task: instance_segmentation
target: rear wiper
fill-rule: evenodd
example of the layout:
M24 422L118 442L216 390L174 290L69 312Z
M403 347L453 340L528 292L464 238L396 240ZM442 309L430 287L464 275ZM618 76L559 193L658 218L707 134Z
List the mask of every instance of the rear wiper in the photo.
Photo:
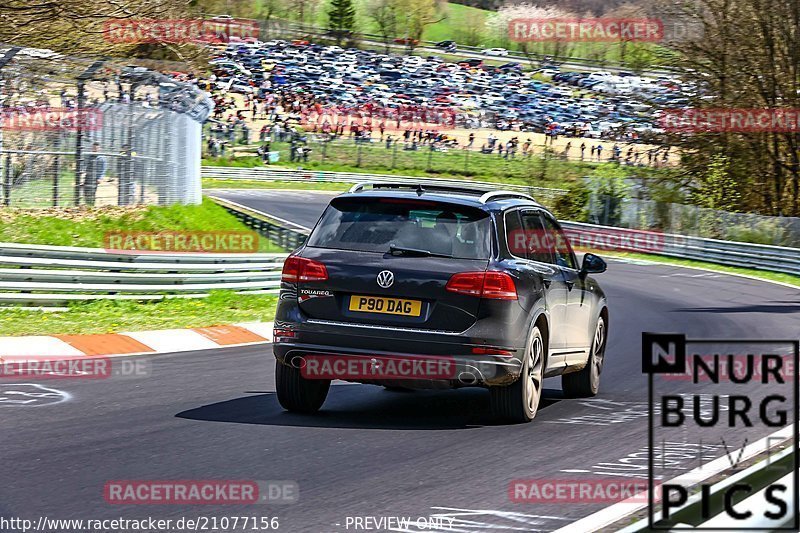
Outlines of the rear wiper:
M391 255L410 255L424 257L433 257L452 258L452 255L436 253L426 250L412 248L400 247L393 244L390 244L388 253Z

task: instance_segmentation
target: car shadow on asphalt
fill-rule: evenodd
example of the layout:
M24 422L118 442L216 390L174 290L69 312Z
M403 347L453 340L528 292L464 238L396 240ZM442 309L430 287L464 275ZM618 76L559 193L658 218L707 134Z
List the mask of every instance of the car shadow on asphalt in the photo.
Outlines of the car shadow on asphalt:
M739 306L720 307L705 307L683 308L672 309L673 312L700 313L764 313L787 314L800 313L800 306L795 302L784 302L790 305L781 305L780 303L772 304L759 304Z
M493 418L489 408L489 394L487 390L476 388L449 390L388 391L375 385L349 385L332 386L326 402L318 413L310 415L287 413L280 405L274 392L254 392L250 395L221 402L205 405L175 414L179 418L202 421L297 427L311 427L355 429L419 430L473 429L488 426L505 425ZM540 411L558 402L562 397L561 390L545 388Z

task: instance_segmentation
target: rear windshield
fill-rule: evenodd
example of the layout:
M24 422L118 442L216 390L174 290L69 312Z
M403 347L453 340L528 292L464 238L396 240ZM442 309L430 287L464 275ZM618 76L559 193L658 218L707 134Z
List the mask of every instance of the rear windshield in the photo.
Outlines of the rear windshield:
M308 240L308 245L313 247L387 253L392 244L397 247L416 249L466 259L488 259L490 255L491 220L486 212L470 207L423 200L386 198L342 198L333 200Z

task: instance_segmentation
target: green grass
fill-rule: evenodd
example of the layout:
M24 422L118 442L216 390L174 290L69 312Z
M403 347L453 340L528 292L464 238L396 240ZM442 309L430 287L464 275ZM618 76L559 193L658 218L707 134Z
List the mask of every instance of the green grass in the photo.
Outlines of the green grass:
M191 299L173 298L156 302L108 301L79 302L70 305L68 311L51 313L13 309L0 310L0 333L10 335L103 333L155 329L197 327L238 322L270 320L274 314L276 297L272 295L239 295L232 291L213 291L206 299ZM248 228L226 210L207 198L199 205L189 206L177 205L165 207L117 207L50 209L31 211L12 209L0 210L0 242L9 242L69 246L104 247L105 233L120 231L248 231ZM259 252L280 252L284 251L264 238L259 238Z
M0 211L0 242L55 245L60 246L105 247L105 237L108 233L124 231L134 232L183 231L249 231L248 227L224 209L209 199L204 199L200 205L184 205L137 207L109 207L29 210L13 209ZM262 252L279 252L284 251L264 238L260 238L258 250Z
M475 26L476 21L480 21L480 27L482 31L485 27L484 24L487 16L492 12L483 9L459 4L447 3L444 8L446 17L444 20L428 26L423 33L423 40L433 41L438 42L446 40L455 40L460 43L468 44L469 38L467 33L470 27Z
M0 310L0 329L3 335L34 335L111 333L123 331L200 327L254 321L269 321L273 318L277 299L276 295L242 295L229 291L214 291L206 299L171 299L159 302L145 303L122 301L98 301L71 305L69 311L49 313L20 310Z
M11 205L21 208L42 207L53 206L54 202L61 206L68 206L73 204L74 198L74 173L63 168L57 190L52 176L32 180L20 185L11 188Z
M311 144L313 151L308 162L292 163L288 161L287 143L272 143L272 149L281 151L281 161L273 166L296 169L300 167L309 170L374 173L414 176L422 176L476 180L556 188L562 188L593 171L597 164L588 162L567 161L556 158L544 159L538 156L524 158L518 152L516 159L505 159L496 154L482 154L476 151L452 150L445 152L430 152L425 145L416 151L407 151L400 148L387 150L382 143L358 146L349 143L329 146L324 151L320 144ZM228 158L204 158L202 164L211 166L260 167L264 165L256 156L241 156L232 160ZM518 136L524 141L526 135L522 133Z

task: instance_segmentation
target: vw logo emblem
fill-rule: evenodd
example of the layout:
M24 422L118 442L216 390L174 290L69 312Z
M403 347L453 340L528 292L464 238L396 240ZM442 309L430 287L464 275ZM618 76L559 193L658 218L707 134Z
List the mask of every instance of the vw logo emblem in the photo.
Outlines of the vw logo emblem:
M380 272L377 276L377 284L382 288L388 288L392 286L394 282L394 275L390 270L385 270Z

